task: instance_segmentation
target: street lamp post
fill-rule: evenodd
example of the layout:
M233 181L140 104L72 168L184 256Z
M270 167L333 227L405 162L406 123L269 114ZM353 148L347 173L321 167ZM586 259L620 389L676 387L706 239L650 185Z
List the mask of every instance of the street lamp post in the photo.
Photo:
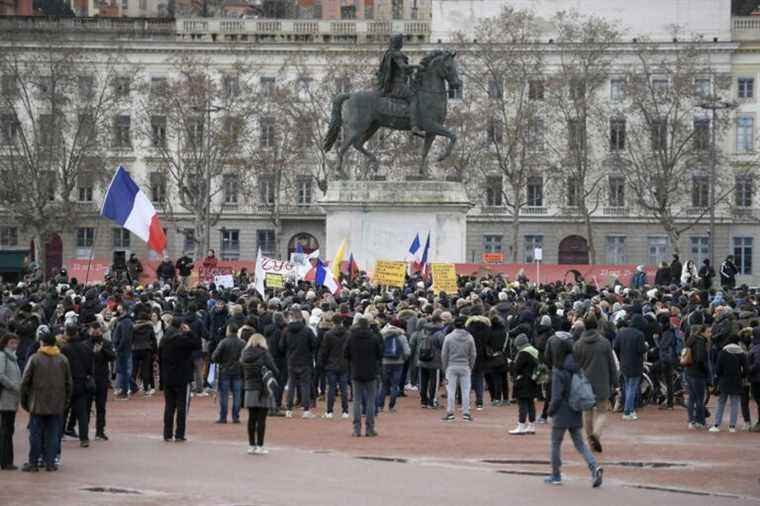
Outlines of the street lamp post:
M716 96L712 96L709 100L699 104L700 109L712 111L712 142L710 172L710 186L709 233L710 237L709 242L709 253L711 265L715 267L715 241L717 237L716 230L716 220L715 211L716 201L715 197L717 164L717 115L719 110L728 110L733 109L738 105L734 102L725 101Z

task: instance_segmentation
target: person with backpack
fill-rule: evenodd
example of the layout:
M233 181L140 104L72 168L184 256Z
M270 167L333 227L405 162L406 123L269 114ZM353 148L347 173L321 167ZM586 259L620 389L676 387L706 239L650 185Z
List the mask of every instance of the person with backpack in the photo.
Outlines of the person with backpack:
M658 353L658 360L656 366L658 378L657 384L664 382L666 389L666 403L659 408L672 410L674 406L673 387L673 375L674 367L677 361L676 340L675 329L671 328L670 317L670 312L666 310L657 314L657 321L660 332L659 338L657 343ZM658 387L656 391L661 391Z
M688 429L695 429L704 428L706 423L705 395L707 383L709 376L708 355L707 351L709 344L706 336L707 327L700 324L692 324L690 328L690 334L680 355L679 362L685 371L688 393L687 411L688 415Z
M750 383L751 395L757 406L757 411L760 416L760 327L753 328L752 344L749 352L748 365L748 378ZM749 429L753 432L760 432L760 420Z
M595 489L602 485L603 477L603 468L597 464L596 460L585 443L582 436L582 409L575 409L571 404L572 391L582 373L576 364L573 355L573 347L570 340L559 340L556 344L555 357L556 361L552 372L552 380L551 401L547 412L552 419L551 446L550 456L552 472L545 480L546 484L557 485L562 485L561 468L561 447L565 432L569 432L576 449L584 458L591 473L592 485ZM594 402L593 391L588 391L590 401ZM591 386L586 379L587 388Z
M514 340L517 353L513 367L514 385L514 397L517 401L519 407L518 424L515 429L509 431L509 435L535 434L535 421L536 417L535 406L535 399L538 394L538 384L534 374L539 366L539 351L531 345L527 335L521 334Z
M743 349L738 343L738 338L734 337L719 353L716 365L716 376L718 384L719 397L713 426L708 431L715 433L720 432L720 428L726 403L731 402L729 432L736 432L736 424L743 387L743 381L748 369L747 362L747 357Z
M412 339L411 347L417 349L417 364L419 372L421 408L435 408L438 383L437 378L437 372L442 368L441 355L445 333L445 328L443 324L441 310L435 310L432 315L430 322L425 324L420 331Z
M401 376L406 359L411 356L411 349L404 330L405 326L401 320L394 319L380 331L383 342L382 375L383 380L382 389L378 390L376 404L378 412L383 412L386 396L390 396L388 407L391 413L396 412L396 401L399 396Z
M245 398L244 405L248 410L248 419L247 430L249 442L248 454L264 455L270 453L264 446L267 414L274 401L274 397L265 384L264 377L267 368L275 377L279 377L279 372L268 350L266 338L261 334L255 333L253 328L246 326L241 329L240 339L246 343L239 361L243 373L244 391Z
M464 328L468 317L460 315L454 321L454 329L445 337L442 348L441 357L443 370L445 371L447 383L447 412L442 421L455 421L455 405L457 386L459 386L462 396L462 405L463 419L468 422L473 420L470 411L470 386L472 369L475 365L477 353L474 337Z

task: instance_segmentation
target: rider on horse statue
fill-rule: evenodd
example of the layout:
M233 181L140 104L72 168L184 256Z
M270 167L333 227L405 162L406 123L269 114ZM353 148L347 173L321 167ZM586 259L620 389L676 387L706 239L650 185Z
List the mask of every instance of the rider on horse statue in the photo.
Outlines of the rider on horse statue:
M377 86L381 96L406 100L408 104L410 126L412 133L419 135L425 135L419 126L418 113L418 104L416 92L410 84L410 80L414 71L419 67L409 63L409 59L401 50L403 46L403 34L395 34L391 37L389 47L384 54L377 74Z

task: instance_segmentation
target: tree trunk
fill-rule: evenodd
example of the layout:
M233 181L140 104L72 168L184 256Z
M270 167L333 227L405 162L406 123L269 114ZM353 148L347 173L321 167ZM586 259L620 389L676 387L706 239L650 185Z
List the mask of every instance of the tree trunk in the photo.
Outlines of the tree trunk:
M205 223L203 213L199 211L197 211L194 218L194 229L195 251L195 258L196 262L203 259L207 253L204 249L205 245Z
M596 251L592 227L591 216L587 209L584 208L584 219L586 227L587 243L588 247L589 261L590 264L596 264Z
M43 234L40 230L35 229L35 231L32 239L34 244L35 256L34 260L37 264L40 271L43 275L43 279L47 280L46 263L46 255L44 243Z

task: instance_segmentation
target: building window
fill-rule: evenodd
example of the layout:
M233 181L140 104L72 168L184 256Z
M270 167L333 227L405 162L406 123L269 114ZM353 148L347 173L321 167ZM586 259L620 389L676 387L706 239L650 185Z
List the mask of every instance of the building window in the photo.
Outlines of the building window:
M159 172L151 172L149 175L149 179L151 195L151 201L155 204L163 204L166 197L166 179L165 175Z
M262 96L270 97L274 94L275 88L275 77L270 77L263 76L260 78L261 92Z
M454 100L461 100L463 97L463 88L464 88L463 84L457 88L449 87L448 90L448 98Z
M351 93L351 81L350 77L344 76L336 79L336 90L338 94L347 93Z
M392 19L397 20L403 19L403 0L391 0L392 15Z
M668 242L667 237L657 236L647 238L648 248L648 265L654 265L658 266L667 259Z
M367 19L373 19L374 17L374 7L373 2L369 1L365 1L365 14L364 18Z
M626 129L626 120L622 118L618 118L610 120L610 151L621 151L625 149Z
M114 123L114 147L119 148L127 148L131 147L131 119L129 115L116 115Z
M611 101L616 102L623 101L625 97L625 83L624 79L620 78L610 79L610 97Z
M77 229L77 248L92 248L94 241L94 227L81 227Z
M503 196L503 187L502 178L499 176L486 176L485 201L486 206L495 207L502 206L503 202L502 198Z
M574 177L569 177L566 182L567 184L567 207L578 207L583 199L583 188L581 182L578 178Z
M221 259L228 261L235 261L239 259L240 255L240 234L239 230L223 229L221 231Z
M4 227L0 227L0 247L13 247L18 246L18 232L17 227L2 226Z
M237 97L240 93L240 88L239 77L236 75L225 75L223 79L223 86L224 96L227 98L232 98Z
M77 194L79 202L93 202L93 184L94 178L93 174L86 173L79 175L77 183Z
M665 150L667 147L667 120L653 120L650 126L651 144L652 150Z
M754 151L754 118L750 116L739 116L737 119L736 134L736 149L737 153L750 153Z
M693 176L692 181L692 207L697 208L705 208L709 207L709 177L699 175L701 176Z
M351 5L347 6L341 6L341 19L356 19L356 6L354 5Z
M240 182L238 174L225 174L223 177L223 191L224 203L227 205L238 205L238 198Z
M1 134L3 144L14 144L18 137L18 132L21 125L14 114L3 114L0 118L0 127L2 130Z
M310 205L312 202L312 178L307 176L296 178L297 200L297 205Z
M744 174L735 176L735 203L736 207L742 207L747 208L752 207L753 197L753 177L750 175Z
M695 92L698 97L703 98L707 98L712 95L711 86L711 80L708 78L700 78L695 80Z
M625 243L625 236L607 236L607 259L609 264L626 264Z
M571 79L569 86L570 98L575 100L579 100L584 98L586 94L586 84L585 80L579 79Z
M662 94L666 92L669 88L669 80L666 78L653 78L652 81L652 88L656 94Z
M2 75L1 86L1 90L2 96L7 97L14 97L17 93L16 76L12 74L6 74Z
M708 119L695 119L693 123L694 131L694 149L700 151L704 151L710 148L710 123Z
M534 250L537 248L543 248L543 235L525 235L524 238L524 251L525 263L532 263L534 260Z
M699 269L705 259L709 259L710 250L709 237L705 236L694 236L690 238L690 258Z
M80 101L86 102L90 100L93 96L94 92L94 80L93 76L89 75L83 75L78 77L78 87L79 97Z
M164 77L151 77L150 88L150 95L154 98L160 98L166 96L168 87L167 83L167 79Z
M623 177L619 176L610 176L609 181L609 196L608 203L610 207L625 207L625 181Z
M543 180L541 176L532 176L527 178L527 205L531 207L543 207Z
M60 139L60 132L56 125L55 116L51 114L41 114L39 117L39 141L40 145L46 147L51 146L56 143L56 141Z
M489 119L488 128L488 137L490 142L496 144L501 144L503 141L503 135L504 131L503 124L503 120L500 118L495 118L493 117Z
M122 10L128 10L128 0L121 0Z
M112 228L113 248L116 249L130 249L130 233L127 229L119 228Z
M544 82L541 80L529 80L528 90L529 100L544 100Z
M753 237L734 237L734 257L736 266L740 275L752 275L752 261Z
M503 235L484 235L483 237L484 253L502 253L502 243Z
M577 152L581 152L585 146L585 124L583 120L579 119L568 120L568 149Z
M259 197L262 204L270 205L274 204L275 198L275 178L272 176L260 176L259 179Z
M526 135L527 146L530 151L542 151L544 148L544 131L545 131L543 118L539 117L536 117L529 120Z
M274 146L275 142L275 129L274 118L269 116L261 117L260 130L260 143L262 147L270 147Z
M116 98L125 98L129 97L130 91L130 77L115 77L113 83L113 88L114 94Z
M165 116L151 116L151 139L153 147L166 147L166 126L167 124Z
M738 90L738 98L749 99L753 98L754 92L754 78L738 78L737 82Z
M257 249L260 248L263 254L270 256L274 256L275 252L275 235L274 230L266 229L257 230Z
M499 99L503 98L503 85L501 79L490 79L488 83L488 97L492 99Z
M90 146L96 141L96 130L94 118L91 113L80 113L78 116L78 126L79 130L78 135L80 139L79 144L83 147Z
M187 123L186 131L188 147L197 151L202 150L204 145L204 122L202 117L196 116L197 117L188 118Z
M195 247L195 233L194 229L190 228L185 228L183 231L183 254L190 254L194 253Z

